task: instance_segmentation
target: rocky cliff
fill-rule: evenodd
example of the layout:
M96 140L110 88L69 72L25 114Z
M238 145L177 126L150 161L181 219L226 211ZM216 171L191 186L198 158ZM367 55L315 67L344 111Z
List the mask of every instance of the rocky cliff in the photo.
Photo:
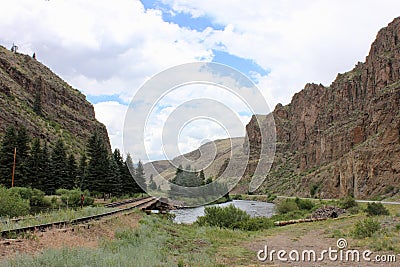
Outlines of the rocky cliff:
M293 96L292 101L286 107L278 103L273 112L276 126L277 150L272 168L263 184L258 191L263 193L269 192L307 196L311 194L320 197L341 197L350 194L357 198L369 198L383 195L388 196L399 193L400 187L400 37L400 17L396 19L379 32L364 63L357 63L353 70L343 74L339 74L333 83L328 87L318 84L307 84L303 90ZM257 117L253 117L246 129L249 140L245 147L258 147L261 139ZM252 167L247 169L250 177Z
M105 126L96 120L93 106L86 100L85 96L65 82L48 68L36 60L29 56L17 53L13 53L1 46L0 47L0 137L7 127L11 125L17 126L21 125L25 126L32 137L39 137L53 143L58 137L62 137L69 150L73 152L78 153L84 149L87 140L94 131L98 131L103 137L110 150L110 144Z

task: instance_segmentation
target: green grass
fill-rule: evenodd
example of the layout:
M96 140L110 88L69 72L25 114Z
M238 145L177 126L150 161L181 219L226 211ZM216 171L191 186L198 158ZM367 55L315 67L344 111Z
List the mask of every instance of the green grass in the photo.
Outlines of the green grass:
M59 250L48 250L35 257L23 255L18 256L5 262L0 262L1 266L27 266L31 267L48 266L142 266L177 266L178 262L182 266L225 266L216 263L216 254L222 246L235 244L247 236L245 232L214 228L210 227L198 227L187 225L175 225L170 221L154 216L146 216L141 221L140 226L136 229L126 229L116 232L115 239L111 241L107 240L102 241L100 247L94 249L84 248L78 248L70 249L66 248ZM245 248L229 248L223 252L225 256L234 257L243 257L249 253Z
M71 221L71 220L83 217L95 215L119 209L117 208L107 208L99 206L97 207L85 207L82 209L73 210L71 209L64 209L47 213L39 213L35 215L28 216L23 219L19 221L14 221L8 218L0 221L0 231L7 230L11 230L17 228L35 225L61 221Z
M27 266L31 267L48 266L165 266L223 266L259 264L255 256L255 252L250 249L252 244L264 243L269 237L280 237L295 241L301 240L303 236L318 233L322 239L336 238L346 238L353 248L367 248L373 251L389 251L400 252L400 228L397 215L373 217L381 224L381 230L377 231L367 238L354 238L352 234L356 223L364 220L367 216L363 213L338 220L331 220L278 227L256 231L250 231L234 230L215 227L177 224L158 216L144 216L137 229L124 228L117 231L113 240L102 240L98 248L81 248L54 250L48 250L34 257L24 255L20 255L13 259L4 262L0 262L0 266ZM387 205L393 214L399 214L400 206Z

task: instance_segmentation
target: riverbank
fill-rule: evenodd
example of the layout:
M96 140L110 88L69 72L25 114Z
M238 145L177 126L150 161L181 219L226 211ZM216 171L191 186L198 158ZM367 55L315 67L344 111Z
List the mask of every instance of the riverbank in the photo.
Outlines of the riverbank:
M400 253L400 208L396 205L387 205L391 215L375 217L382 229L368 238L357 238L353 236L354 225L366 218L366 214L361 213L338 220L330 219L322 221L272 228L259 231L248 231L225 229L214 227L201 227L194 225L177 224L159 215L145 215L139 212L139 224L131 225L121 223L104 226L103 230L111 231L113 235L99 237L95 245L91 246L58 246L53 248L45 247L43 252L36 251L34 256L19 256L6 262L0 262L1 266L132 266L158 266L257 266L261 264L274 264L278 266L292 266L294 262L281 261L276 258L262 262L257 257L257 253L267 247L271 250L299 250L310 249L320 252L330 248L337 249L337 239L342 238L346 239L348 249L369 250L373 252L372 256L381 255L392 255ZM331 261L327 259L319 265L332 266L354 266L354 262ZM362 266L394 266L389 264L385 265L377 265L371 262L362 262ZM40 241L41 236L28 240L33 244ZM306 264L299 263L298 266L310 266L310 261Z

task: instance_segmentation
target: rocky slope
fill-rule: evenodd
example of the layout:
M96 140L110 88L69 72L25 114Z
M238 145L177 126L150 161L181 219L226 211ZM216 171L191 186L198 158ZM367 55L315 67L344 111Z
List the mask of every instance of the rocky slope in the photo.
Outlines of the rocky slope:
M388 196L398 193L400 189L400 46L400 18L397 18L386 27L380 30L364 63L357 63L353 70L343 74L339 74L333 83L328 87L318 84L307 84L303 90L293 96L291 103L285 106L278 104L273 112L276 126L277 150L272 168L265 181L258 191L263 193L269 192L307 196L311 194L320 197L340 197L351 194L358 198L369 198L383 195ZM256 116L254 116L246 128L249 141L244 147L259 147L261 137ZM247 176L250 176L252 167L248 170ZM252 155L257 157L257 149Z
M205 176L208 177L212 177L216 178L221 171L222 166L226 163L226 160L231 159L233 154L234 157L239 159L245 156L243 148L244 138L234 138L230 139L222 139L206 143L195 150L186 154L174 158L171 162L166 160L155 161L144 164L144 171L148 180L152 174L155 180L159 181L158 175L166 179L172 179L175 175L176 169L180 164L184 169L188 164L193 169L200 170L204 170Z
M17 53L13 53L0 45L0 138L8 126L13 125L17 126L21 125L25 126L32 137L39 137L53 143L60 135L71 152L79 153L84 148L87 141L90 136L94 131L98 131L103 137L110 150L110 144L105 126L96 120L93 106L86 100L85 96L65 82L48 68L39 62L29 56ZM42 115L38 115L38 112L34 112L34 106L39 103L41 107Z

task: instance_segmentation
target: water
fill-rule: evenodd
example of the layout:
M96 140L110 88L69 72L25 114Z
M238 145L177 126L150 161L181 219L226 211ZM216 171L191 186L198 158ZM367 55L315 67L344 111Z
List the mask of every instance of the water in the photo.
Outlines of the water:
M270 217L274 214L274 210L275 204L271 203L257 201L241 200L234 200L229 202L213 205L214 206L218 206L223 207L232 204L236 207L247 212L251 217ZM204 206L199 206L201 207L172 210L169 212L176 215L174 222L179 223L187 223L189 224L195 222L199 216L204 216Z

